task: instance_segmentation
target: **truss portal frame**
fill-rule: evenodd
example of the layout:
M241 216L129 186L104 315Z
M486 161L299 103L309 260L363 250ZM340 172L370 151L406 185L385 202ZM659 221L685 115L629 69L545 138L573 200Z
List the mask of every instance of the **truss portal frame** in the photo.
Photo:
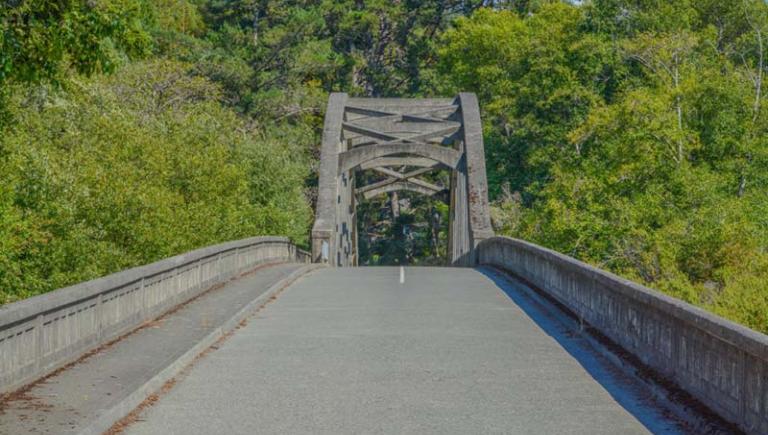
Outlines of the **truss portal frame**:
M490 220L482 132L478 103L475 94L463 93L454 98L426 99L352 98L342 93L333 93L329 99L322 138L316 218L312 233L312 260L336 266L353 266L357 263L356 204L358 198L370 198L391 192L405 190L431 196L447 191L450 203L449 254L451 264L469 266L476 263L475 248L479 242L493 235ZM366 186L355 186L355 171L373 170L386 178ZM443 169L451 172L449 186L438 185L421 177L430 172Z

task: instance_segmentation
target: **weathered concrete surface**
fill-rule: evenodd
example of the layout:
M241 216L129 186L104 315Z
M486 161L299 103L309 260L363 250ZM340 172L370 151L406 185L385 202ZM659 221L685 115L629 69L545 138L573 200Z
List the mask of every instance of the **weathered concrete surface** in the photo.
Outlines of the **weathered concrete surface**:
M353 199L351 194L353 187L348 176L339 177L339 163L338 154L346 150L346 146L342 141L342 133L341 126L344 119L344 108L348 98L346 94L340 93L332 93L329 97L325 118L322 137L317 206L315 212L315 220L312 230L312 260L317 263L328 262L335 265L336 255L349 249L351 238L348 213L343 210L342 203L346 204Z
M437 145L422 143L391 143L373 146L362 146L342 153L339 157L339 170L343 172L351 170L365 162L384 157L403 154L408 154L430 159L434 160L452 168L456 167L462 155L462 153L454 149Z
M13 399L0 403L0 434L5 435L79 433L86 428L94 428L98 434L115 421L101 421L116 408L124 413L114 418L120 418L168 379L154 380L158 375L169 369L178 371L182 366L177 367L179 359L193 357L200 351L192 352L206 338L220 336L213 333L225 325L241 310L275 283L306 266L299 264L284 264L264 267L251 275L229 283L223 288L212 290L175 312L128 336L111 346L64 370ZM122 406L138 393L137 401ZM148 383L155 388L144 388Z
M616 372L573 331L548 316L502 281L476 270L464 268L406 268L404 284L400 284L398 268L319 269L310 278L291 286L215 352L198 362L191 371L126 431L133 435L208 433L237 434L284 433L450 433L607 434L676 433L676 424L663 418L663 411L649 404L644 391Z
M534 285L560 302L580 318L721 416L750 434L768 434L768 336L731 322L691 305L556 252L520 240L496 237L483 242L478 249L480 262L504 269Z
M363 193L363 196L367 199L386 193L398 191L409 191L421 194L427 196L431 196L438 193L443 189L437 188L429 188L421 185L409 180L410 181L397 181L383 185L384 186L377 187Z
M389 166L400 166L423 167L431 167L440 163L429 158L409 157L382 157L360 164L360 169L365 170L379 168Z
M474 93L460 93L457 99L461 107L461 122L463 126L463 143L466 158L467 188L466 198L468 213L472 252L470 253L471 257L464 262L468 265L476 265L475 249L478 244L487 238L492 237L494 233L491 223L488 196L483 136L479 105L477 97Z

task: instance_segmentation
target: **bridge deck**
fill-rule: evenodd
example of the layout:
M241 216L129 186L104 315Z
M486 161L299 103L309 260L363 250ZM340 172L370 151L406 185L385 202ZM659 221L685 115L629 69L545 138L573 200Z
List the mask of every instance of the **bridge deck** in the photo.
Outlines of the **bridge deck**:
M79 433L103 417L106 411L120 406L159 373L176 364L179 358L199 344L204 338L233 318L239 310L264 293L268 288L301 268L302 264L280 264L262 267L254 274L229 283L225 287L209 291L175 311L151 323L85 359L33 385L21 394L14 395L7 401L0 401L0 435L48 434L55 435Z
M146 409L128 429L128 434L249 433L563 433L575 434L678 433L678 428L636 383L620 374L574 332L509 283L490 272L468 269L406 268L404 284L400 284L398 268L322 269L294 284L215 351L203 359L154 405Z

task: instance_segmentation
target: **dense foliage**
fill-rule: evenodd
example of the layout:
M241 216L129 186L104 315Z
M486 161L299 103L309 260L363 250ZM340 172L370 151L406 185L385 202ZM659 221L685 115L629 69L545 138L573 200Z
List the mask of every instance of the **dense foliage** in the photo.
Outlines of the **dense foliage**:
M0 5L0 84L9 79L35 80L46 79L55 79L71 68L81 73L91 73L97 70L112 71L120 56L141 54L149 48L150 41L140 20L148 12L140 0L106 0L97 2L77 0L5 0Z
M494 224L499 233L532 240L699 305L763 331L768 331L768 156L764 82L768 8L763 0L573 0L437 0L396 2L376 0L14 0L0 8L0 290L4 302L225 239L265 233L286 234L305 242L315 181L312 169L327 92L344 91L363 96L449 96L460 90L477 92L482 103ZM442 202L405 193L373 199L358 206L360 244L364 263L436 263L445 253L447 209ZM444 172L432 180L445 183ZM357 176L376 181L372 173Z
M458 22L445 36L440 50L442 71L450 89L476 90L483 103L495 222L498 232L531 240L618 273L761 330L768 331L768 139L768 124L763 85L768 8L763 0L638 1L596 0L577 6L555 1L535 7L530 14L484 10Z
M310 174L310 147L314 134L308 125L256 124L227 105L222 85L200 74L197 66L175 59L157 47L154 55L131 60L136 53L116 49L114 32L81 31L81 38L94 38L94 47L110 46L117 64L110 63L113 75L85 75L107 70L107 64L98 48L80 62L71 44L59 33L31 35L33 49L21 45L7 71L3 109L6 115L0 145L0 304L222 241L264 234L284 234L304 245L311 216L304 186ZM147 7L137 31L149 42L162 27L166 40L190 40L203 24L195 6L188 4L190 15L163 15L163 11ZM44 4L22 2L16 12L31 29L38 13L63 22L80 16L77 8L91 8L78 2L63 3L74 10L60 15L62 4L51 3L51 11L31 10ZM69 50L40 64L37 44L46 44L55 51L64 46ZM137 8L132 2L114 3L115 17L126 17ZM14 28L13 19L3 24L21 36L26 29Z

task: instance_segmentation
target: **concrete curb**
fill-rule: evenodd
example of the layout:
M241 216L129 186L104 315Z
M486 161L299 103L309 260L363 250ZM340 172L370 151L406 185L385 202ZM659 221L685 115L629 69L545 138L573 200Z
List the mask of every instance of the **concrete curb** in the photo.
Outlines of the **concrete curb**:
M162 388L164 384L175 377L201 354L217 341L236 328L239 324L262 306L273 296L307 274L322 267L321 265L311 264L298 269L286 277L278 281L236 313L234 316L212 331L202 340L151 378L123 400L106 410L88 425L79 430L78 435L99 435L109 430L116 423L133 411L149 396Z

